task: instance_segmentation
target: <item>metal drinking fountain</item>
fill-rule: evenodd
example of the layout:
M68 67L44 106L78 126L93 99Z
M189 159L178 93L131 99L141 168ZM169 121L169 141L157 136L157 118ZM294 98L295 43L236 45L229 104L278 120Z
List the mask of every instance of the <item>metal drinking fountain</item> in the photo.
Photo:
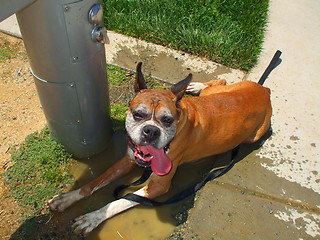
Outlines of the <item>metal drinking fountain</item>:
M47 120L49 129L56 140L64 145L66 150L78 157L87 157L100 152L107 147L111 139L112 129L109 114L109 104L104 43L106 39L106 31L103 25L103 11L100 2L96 0L29 0L25 1L17 0L6 0L0 12L0 21L14 13L16 14L20 29L27 52L33 76L43 110Z

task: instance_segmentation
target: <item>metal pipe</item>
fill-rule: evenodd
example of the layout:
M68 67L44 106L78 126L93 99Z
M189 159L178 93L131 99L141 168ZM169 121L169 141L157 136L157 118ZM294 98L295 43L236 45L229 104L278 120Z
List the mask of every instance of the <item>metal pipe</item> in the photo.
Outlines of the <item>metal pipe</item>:
M64 145L67 150L78 157L87 157L102 151L108 144L111 138L112 131L111 122L109 118L109 104L104 43L104 33L102 13L97 0L38 0L16 14L21 32L27 52L41 104L47 120L49 128L54 138ZM97 12L95 16L92 12L92 8Z

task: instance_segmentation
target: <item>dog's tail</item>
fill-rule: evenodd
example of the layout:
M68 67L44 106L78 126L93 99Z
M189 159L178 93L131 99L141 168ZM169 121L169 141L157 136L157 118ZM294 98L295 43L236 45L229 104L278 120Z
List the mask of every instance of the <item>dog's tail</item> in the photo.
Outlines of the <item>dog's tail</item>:
M273 69L275 69L282 61L280 57L282 53L280 50L277 50L268 66L262 75L258 82L258 84L263 85L265 81Z

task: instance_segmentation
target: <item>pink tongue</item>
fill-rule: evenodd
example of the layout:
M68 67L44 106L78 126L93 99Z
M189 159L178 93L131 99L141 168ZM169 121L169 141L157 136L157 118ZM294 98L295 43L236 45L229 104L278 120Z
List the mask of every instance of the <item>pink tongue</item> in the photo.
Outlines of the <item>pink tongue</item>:
M151 167L152 171L158 175L164 175L168 174L171 169L172 165L171 161L165 153L163 148L161 149L157 149L149 145L145 146L140 146L143 148L140 150L144 151L144 147L153 157L151 161Z

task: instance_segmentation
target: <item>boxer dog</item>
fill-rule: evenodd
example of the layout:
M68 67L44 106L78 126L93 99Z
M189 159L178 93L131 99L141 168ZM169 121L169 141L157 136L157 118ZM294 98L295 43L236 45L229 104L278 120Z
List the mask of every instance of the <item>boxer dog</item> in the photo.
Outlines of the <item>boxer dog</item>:
M137 68L136 80L134 88L136 95L130 103L126 118L126 128L129 140L127 154L99 177L81 188L52 198L47 204L51 210L61 212L77 201L90 195L102 187L107 185L116 179L130 172L137 164L145 167L150 166L153 172L149 184L134 193L141 196L153 199L166 193L170 188L172 179L176 172L179 165L228 151L243 143L252 143L260 139L269 130L272 111L270 100L270 90L256 83L248 81L227 85L225 80L214 80L207 83L193 83L188 86L192 78L191 73L183 80L173 85L170 90L151 90L147 88L141 69L142 63L138 63ZM124 199L118 199L95 211L84 215L76 219L72 227L75 233L86 235L104 221L115 215L139 204L133 201ZM199 96L182 98L186 91L201 94Z

